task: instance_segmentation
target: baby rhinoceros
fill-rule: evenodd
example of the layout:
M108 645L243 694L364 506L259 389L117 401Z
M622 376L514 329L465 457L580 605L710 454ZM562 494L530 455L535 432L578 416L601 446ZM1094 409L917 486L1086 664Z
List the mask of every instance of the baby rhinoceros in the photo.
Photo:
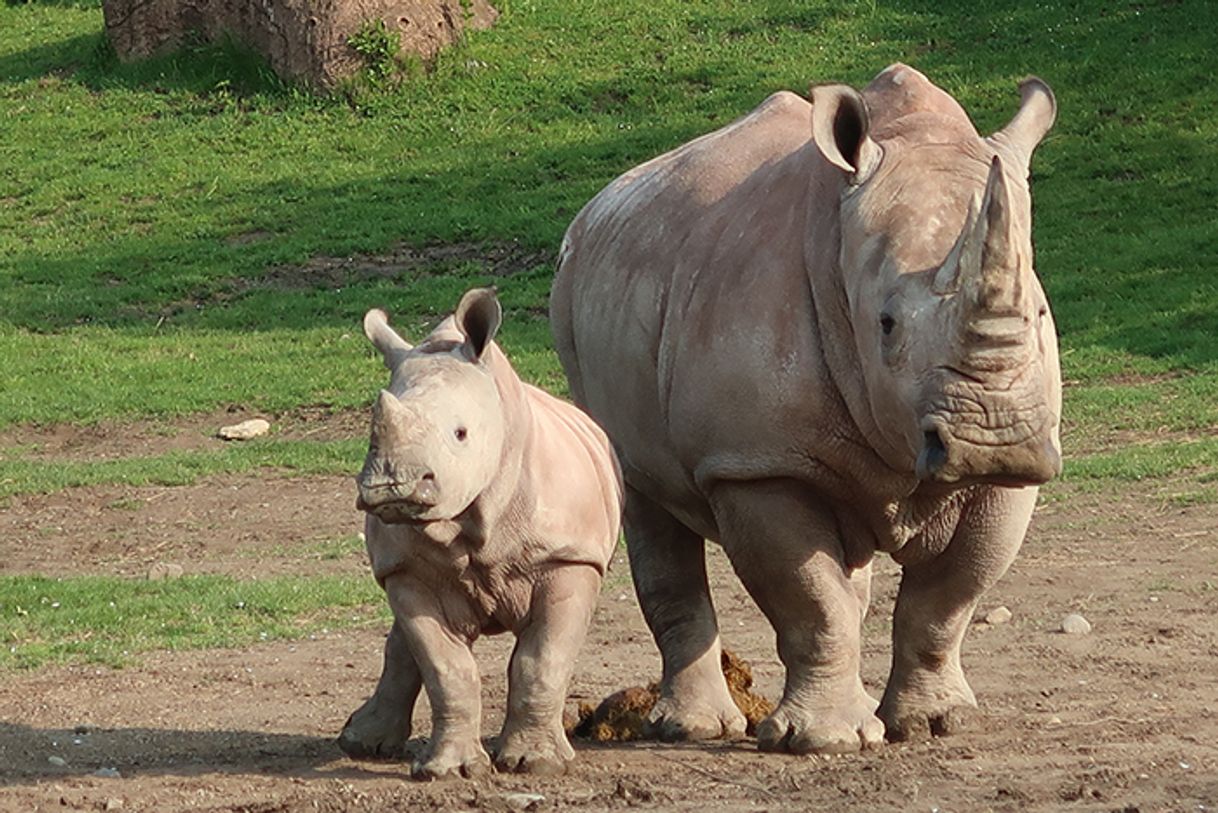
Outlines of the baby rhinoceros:
M410 737L412 713L420 689L425 687L433 711L430 743L412 767L416 778L466 777L487 771L491 763L480 742L481 713L479 671L470 647L480 635L511 631L518 638L510 661L507 715L497 744L495 765L500 770L558 774L575 755L561 725L566 688L595 605L600 584L618 537L623 493L617 461L604 432L579 409L521 381L493 340L503 315L493 290L477 288L464 294L455 312L414 348L389 327L384 311L372 310L364 318L364 330L391 372L389 388L381 392L373 409L370 448L358 480L358 507L366 512L367 547L375 577L386 591L395 619L386 643L383 672L374 694L346 723L338 743L351 756L396 756Z

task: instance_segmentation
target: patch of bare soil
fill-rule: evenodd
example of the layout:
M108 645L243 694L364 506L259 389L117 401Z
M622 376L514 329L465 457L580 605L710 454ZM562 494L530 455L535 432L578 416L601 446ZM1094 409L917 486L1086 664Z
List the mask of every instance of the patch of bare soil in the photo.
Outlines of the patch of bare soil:
M259 811L657 810L1200 811L1218 809L1218 524L1214 505L1173 506L1144 485L1091 493L1065 488L1037 514L1028 542L1007 577L989 594L978 615L1005 604L1014 618L1002 625L973 624L965 645L965 665L984 711L962 735L890 746L866 754L821 758L761 754L751 740L685 745L577 742L578 762L560 779L500 774L476 781L423 784L411 781L407 764L349 761L332 742L348 714L370 694L380 673L382 630L355 628L295 643L271 643L244 650L152 654L123 671L84 665L5 675L0 682L0 810ZM218 478L197 486L163 490L85 489L11 502L0 526L0 562L46 573L139 572L148 561L170 555L191 570L240 569L243 574L295 571L309 539L358 528L348 482L335 478L259 482L256 478ZM659 659L635 601L623 555L611 571L572 686L572 704L596 702L624 686L646 685L659 675ZM758 694L776 700L783 680L770 629L714 547L708 559L725 644L751 664ZM881 558L864 643L864 679L873 694L881 691L889 657L888 632L899 573ZM502 636L478 643L485 706L484 733L492 737L502 720L510 639ZM1056 631L1068 612L1084 613L1094 627L1088 636L1068 636ZM416 711L416 748L430 732L426 701ZM364 567L356 555L326 567ZM115 500L142 500L129 514Z
M108 485L8 497L0 514L0 542L4 573L41 573L58 576L93 574L142 575L157 562L182 564L187 572L247 574L255 564L260 575L357 572L367 564L361 549L336 545L363 530L363 515L354 509L355 491L350 476L285 478L279 473L209 477L195 484L181 487ZM49 461L102 460L217 449L226 444L216 436L217 428L256 416L236 409L176 420L147 420L129 423L109 422L84 426L23 426L0 431L0 448L19 448L23 456ZM274 437L323 441L363 437L367 431L367 413L302 409L269 417Z
M332 441L366 436L368 429L368 413L362 410L334 411L318 408L303 408L276 414L252 412L235 407L183 417L122 421L109 420L91 424L18 425L0 430L0 450L17 449L22 455L38 459L74 461L156 456L175 452L219 449L227 443L217 436L218 428L256 417L266 418L272 425L271 436L294 440Z

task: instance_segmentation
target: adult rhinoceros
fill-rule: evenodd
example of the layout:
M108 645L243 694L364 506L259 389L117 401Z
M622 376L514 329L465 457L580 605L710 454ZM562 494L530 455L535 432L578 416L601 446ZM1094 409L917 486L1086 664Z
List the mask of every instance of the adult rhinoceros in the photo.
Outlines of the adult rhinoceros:
M720 642L705 571L703 538L721 543L738 575L774 627L786 678L782 701L757 731L761 748L799 752L849 751L924 732L945 733L975 701L960 666L960 644L978 599L1003 575L1022 543L1040 484L1059 473L1060 374L1054 326L1033 266L1028 177L1030 156L1056 117L1053 92L1038 78L1023 82L1021 109L1003 130L981 139L958 103L912 68L894 64L860 93L843 85L816 86L809 102L791 93L776 93L744 118L625 173L592 199L567 230L552 293L551 314L557 348L575 397L606 429L620 455L627 484L626 535L637 594L663 658L662 689L650 723L667 740L737 734L745 726L720 673ZM860 681L860 628L869 600L870 562L876 551L888 551L904 569L894 617L892 669L879 709Z

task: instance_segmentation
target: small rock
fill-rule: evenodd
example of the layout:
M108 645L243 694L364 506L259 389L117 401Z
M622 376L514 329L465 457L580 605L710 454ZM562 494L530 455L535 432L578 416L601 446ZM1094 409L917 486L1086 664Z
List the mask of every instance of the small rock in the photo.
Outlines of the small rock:
M123 801L120 799L111 797L106 800L103 807L104 811L113 811L122 809L124 805Z
M359 542L364 543L366 542L366 536L365 532L361 531L357 535Z
M113 767L103 767L93 772L93 776L104 778L121 778L121 774L119 770Z
M1091 632L1091 624L1080 614L1072 613L1067 615L1062 620L1060 626L1061 632L1070 635L1085 635Z
M181 578L184 574L184 570L183 566L173 563L159 562L152 565L148 572L148 580L152 581L173 580Z
M515 810L531 810L545 800L544 795L533 793L518 792L514 793L508 793L503 796L503 800L510 809Z
M87 735L92 733L92 729L86 724L77 724L74 729L74 733L78 735Z
M999 606L988 612L985 617L985 622L995 626L1007 623L1012 619L1013 615L1011 611L1005 606Z
M237 424L221 427L216 434L222 439L243 441L248 440L267 434L270 427L269 422L263 419L257 418L244 421Z
M48 762L53 765L60 767L64 767L68 764L65 759L57 755L53 755L48 758Z

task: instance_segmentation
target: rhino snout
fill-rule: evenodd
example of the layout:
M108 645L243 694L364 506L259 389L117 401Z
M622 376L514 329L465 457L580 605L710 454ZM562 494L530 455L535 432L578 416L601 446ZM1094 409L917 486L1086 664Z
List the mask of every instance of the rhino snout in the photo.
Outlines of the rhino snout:
M427 471L414 478L376 481L361 478L357 480L358 489L356 509L372 513L386 523L415 521L440 502L440 491L434 473Z
M977 481L1012 487L1040 485L1059 475L1062 468L1061 451L1052 431L1038 432L1017 442L989 444L973 442L954 435L944 426L929 424L923 427L923 441L916 460L915 473L920 481L951 483L963 481Z

